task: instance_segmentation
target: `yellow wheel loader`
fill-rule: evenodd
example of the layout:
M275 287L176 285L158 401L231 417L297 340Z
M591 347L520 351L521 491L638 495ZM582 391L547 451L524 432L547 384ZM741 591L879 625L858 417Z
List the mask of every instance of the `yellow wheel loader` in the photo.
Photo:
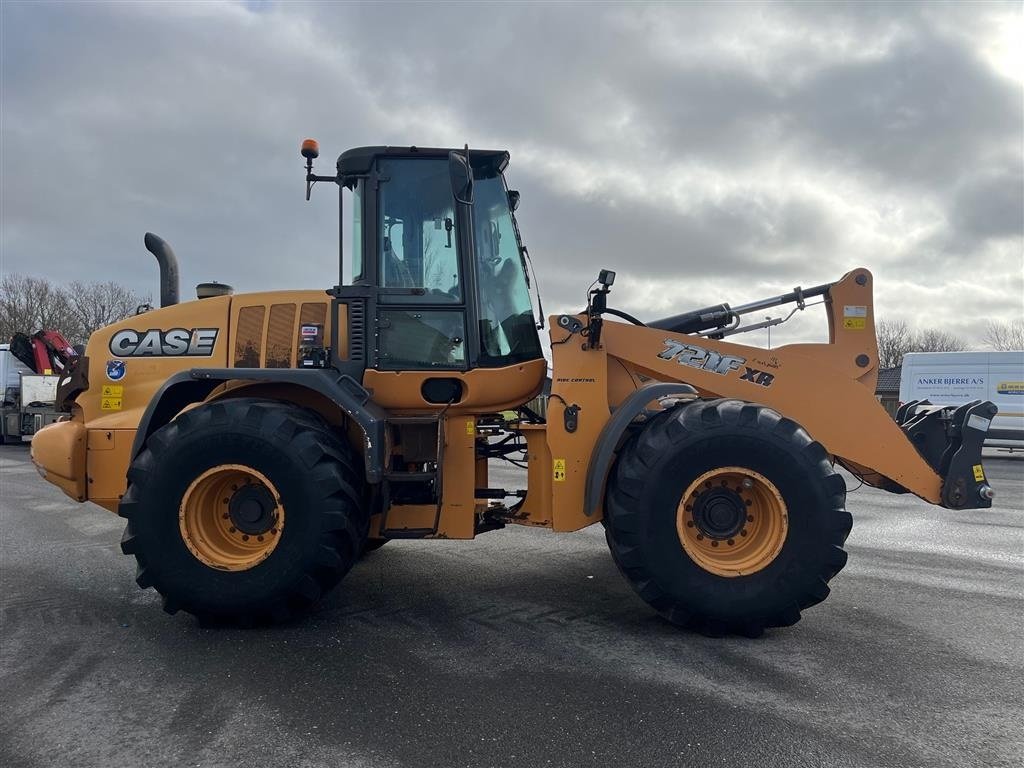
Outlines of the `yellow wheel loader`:
M77 501L93 501L128 520L121 549L138 560L137 583L158 590L169 613L181 609L213 622L261 623L287 619L305 610L338 582L364 552L391 539L466 539L516 523L569 533L602 522L614 561L638 595L669 621L708 634L759 634L767 627L790 625L829 594L828 582L847 562L843 546L852 524L837 464L870 485L953 509L988 508L993 495L981 463L981 444L996 408L983 401L952 408L909 402L891 419L873 397L878 369L870 272L857 267L837 281L737 306L725 303L661 319L638 319L607 304L615 273L603 269L588 291L585 310L548 317L552 372L545 417L528 405L543 389L548 371L538 330L546 326L515 216L520 194L506 186L507 151L361 147L341 154L334 176L313 173L317 142L305 141L306 197L316 183L333 183L350 202L350 248L338 247L351 266L352 281L328 289L237 294L219 283L200 284L198 300L178 304L177 263L166 243L150 234L145 243L161 264L161 306L95 332L83 357L62 376L59 399L67 418L37 433L31 455L43 476ZM829 341L767 349L735 343L736 335L785 318L743 324L745 316L784 306L790 314L819 303L828 319ZM499 459L526 466L526 488L493 487L487 467Z

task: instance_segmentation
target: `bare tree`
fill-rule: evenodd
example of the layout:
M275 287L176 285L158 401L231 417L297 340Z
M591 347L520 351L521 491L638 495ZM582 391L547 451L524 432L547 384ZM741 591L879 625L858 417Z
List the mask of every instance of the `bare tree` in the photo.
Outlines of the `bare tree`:
M8 274L0 278L0 341L7 342L15 332L31 334L41 329L55 329L66 335L72 331L76 324L65 293L61 288L47 279L13 274Z
M967 342L955 334L948 331L941 331L937 328L925 328L914 334L914 347L911 352L963 352L967 347Z
M67 303L74 317L75 327L71 332L74 337L73 343L86 340L95 330L133 315L139 305L148 302L148 298L135 293L114 281L86 283L76 281L68 284L64 291Z
M905 320L880 320L876 325L876 331L879 354L879 366L883 369L896 367L901 364L904 355L911 352L939 352L962 351L967 349L967 344L962 338L941 329L914 329Z
M879 355L879 365L882 370L898 366L907 352L914 351L914 333L905 320L880 320L876 325L876 332Z
M1009 322L989 321L983 339L986 344L996 351L1017 351L1024 350L1024 320L1018 319Z
M32 334L39 330L57 330L73 344L86 342L90 334L98 328L132 315L139 304L148 300L113 282L85 284L73 281L64 288L47 279L8 273L0 279L0 341L5 343L16 333Z

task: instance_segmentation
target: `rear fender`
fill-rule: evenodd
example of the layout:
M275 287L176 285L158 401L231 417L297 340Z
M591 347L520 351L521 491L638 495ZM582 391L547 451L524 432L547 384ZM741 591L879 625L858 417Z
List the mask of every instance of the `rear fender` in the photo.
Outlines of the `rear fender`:
M362 433L366 478L369 483L379 483L384 469L386 413L369 399L369 393L351 377L327 369L307 370L273 369L233 369L194 369L177 374L168 379L151 401L141 419L132 449L133 458L139 453L149 436L189 405L204 401L219 387L229 382L244 382L283 391L283 387L303 395L295 401L317 402L323 409L328 402L358 426ZM246 395L253 391L246 385ZM337 418L327 420L337 422Z

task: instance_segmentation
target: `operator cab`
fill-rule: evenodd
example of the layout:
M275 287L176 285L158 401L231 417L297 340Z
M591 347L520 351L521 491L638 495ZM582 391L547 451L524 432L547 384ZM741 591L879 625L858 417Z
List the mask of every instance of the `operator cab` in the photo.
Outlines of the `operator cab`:
M351 265L352 282L335 290L336 299L363 297L370 328L365 341L365 371L442 372L448 382L460 381L450 396L441 391L440 402L460 402L467 394L467 373L532 363L539 373L523 383L523 402L540 386L546 371L531 294L526 255L514 215L520 195L508 189L503 173L510 159L507 151L379 147L363 147L346 151L337 159L337 177L315 177L309 170L307 181L332 181L352 193L348 259ZM350 337L359 330L360 322L352 323L351 311L347 329ZM376 400L382 378L374 379ZM478 373L476 390L486 382ZM437 402L439 397L426 397L427 402Z

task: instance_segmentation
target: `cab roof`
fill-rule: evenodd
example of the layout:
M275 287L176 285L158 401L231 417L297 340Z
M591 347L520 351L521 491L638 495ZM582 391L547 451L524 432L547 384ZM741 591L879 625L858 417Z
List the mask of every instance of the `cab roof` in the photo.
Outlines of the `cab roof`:
M437 148L410 146L401 147L389 146L368 146L349 149L340 155L337 162L338 173L342 176L355 176L364 175L368 173L374 159L378 157L397 158L419 158L426 157L447 158L451 151L464 152L462 148ZM469 149L472 165L489 165L499 172L503 172L508 163L510 155L506 150Z

